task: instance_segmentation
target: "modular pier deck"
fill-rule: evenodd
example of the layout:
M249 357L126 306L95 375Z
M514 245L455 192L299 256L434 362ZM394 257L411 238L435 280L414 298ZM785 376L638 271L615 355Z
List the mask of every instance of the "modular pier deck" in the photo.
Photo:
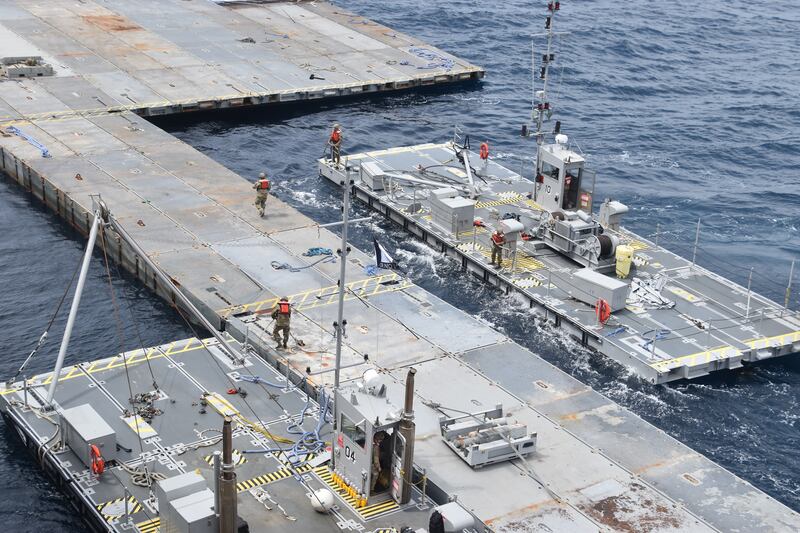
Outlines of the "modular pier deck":
M349 323L343 360L345 380L357 379L367 367L364 357L399 382L409 365L417 368L417 402L473 411L500 403L538 434L538 450L525 466L515 461L472 471L439 439L435 410L419 407L416 464L426 472L434 493L453 496L496 531L515 531L527 524L541 524L553 530L720 530L777 531L800 528L800 515L488 327L390 271L371 277L363 269L374 260L356 249L347 262L348 295L344 312ZM298 272L270 267L272 261L306 267L318 259L301 255L311 247L338 248L339 238L276 198L269 198L267 219L257 217L250 183L132 113L35 121L24 127L49 149L49 158L19 135L0 137L4 171L71 224L85 232L93 194L99 194L126 229L174 282L164 287L127 244L107 229L102 240L110 256L168 301L175 301L174 290L182 290L208 318L284 372L287 360L295 380L308 368L315 387L330 383L333 360L336 280L339 264L323 261ZM201 440L193 428L215 427L223 420L215 414L195 415L190 402L204 390L223 394L229 386L204 351L166 347L146 352L162 361L153 368L164 392L178 403L163 402L168 416L151 424L159 436L145 451L166 474L202 466L199 451L176 456L187 445ZM121 358L64 369L56 398L63 407L89 399L128 443L123 445L135 451L134 433L119 417L128 395ZM124 512L119 517L122 485L99 485L84 472L77 483L68 470L78 468L68 453L50 456L54 474L65 481L90 518L114 531L130 531ZM3 411L34 449L50 437L50 425L23 406L25 391L17 384L2 391ZM305 343L277 353L271 346L269 310L283 293L294 303L293 334ZM281 529L320 532L317 516L288 507L300 490L287 479L286 492L278 485L268 491L297 521ZM244 464L241 476L263 479L279 465L270 457ZM155 517L132 486L138 531L151 532ZM277 414L257 389L247 389L261 420L274 420ZM391 520L342 523L341 527L371 531ZM127 355L133 372L145 372L140 351ZM151 378L134 377L136 392L150 391ZM242 495L244 509L265 508L251 501L263 494ZM253 374L269 376L261 360L252 357ZM177 373L167 357L175 351L185 372ZM275 509L261 520L286 524ZM45 375L31 378L29 388L48 381ZM290 394L295 408L301 399ZM253 520L255 531L265 523ZM229 366L224 373L241 372Z
M215 435L225 413L236 418L235 447L240 451L273 445L271 434L290 438L288 423L312 397L330 385L338 265L302 256L311 246L337 248L339 238L275 198L269 199L267 220L257 217L250 183L137 116L202 108L282 100L280 65L302 66L325 55L316 45L325 39L365 42L350 30L378 41L370 55L397 54L391 43L403 37L322 3L249 5L230 10L205 2L103 2L53 3L6 2L0 8L3 37L55 64L57 77L1 82L0 168L74 227L85 232L90 223L92 195L100 194L120 224L173 281L165 287L125 241L106 229L100 242L112 258L169 302L179 289L218 327L249 347L246 364L230 364L213 341L186 340L66 367L58 378L55 400L62 409L89 402L119 436L118 459L98 481L69 450L55 446L52 423L35 408L52 375L32 376L25 384L0 385L0 406L5 417L98 531L153 533L160 525L148 491L132 483L128 470L143 466L169 477L196 469L209 478L208 454L220 446ZM516 531L534 528L555 531L780 531L800 529L800 515L488 327L390 271L371 277L363 269L373 260L356 249L347 259L348 289L344 380L354 380L374 364L392 379L388 394L397 399L407 367L417 368L416 469L426 473L428 495L438 502L454 496L493 531ZM405 525L424 526L431 502L415 491L413 505L400 509L387 502L357 510L340 492L332 519L312 512L307 492L329 480L323 464L298 473L287 467L279 452L238 455L239 510L254 531L391 531ZM478 410L499 404L538 434L537 451L530 458L472 470L440 440L437 418L441 409ZM382 85L353 82L354 91L398 88L397 83L424 84L479 75L479 70L442 61L429 68L401 55L389 57L371 71L407 73ZM250 82L254 60L192 64L200 54L222 54L228 59L257 46L269 90L232 98L226 81L214 83L216 74L238 72ZM286 352L272 349L267 311L283 293L294 302L293 333L304 345L292 343ZM153 375L160 388L153 405L164 412L145 425L122 419L130 404L127 377L136 393L153 392ZM339 94L348 87L326 88L316 80L286 90L302 98ZM283 374L299 384L307 368L312 373L302 390L281 390ZM266 13L283 26L264 44ZM272 261L310 267L296 272L271 268ZM240 381L254 374L279 386ZM166 58L175 63L164 71L151 63ZM312 400L307 429L320 412ZM233 386L242 387L249 396L225 394ZM250 37L257 43L230 41Z
M54 0L35 2L6 0L0 6L0 58L38 58L53 71L31 69L16 83L0 83L0 120L45 118L127 111L150 115L337 97L483 78L484 70L413 38L324 2L245 2L224 7L207 0L147 0L132 2L125 0L82 1Z
M635 249L633 272L629 277L637 280L661 277L667 280L661 296L675 303L674 307L656 307L630 301L627 307L615 313L605 325L599 324L593 307L571 297L577 289L571 277L582 266L553 251L522 240L514 257L505 258L503 269L497 270L490 265L491 247L490 234L503 217L516 216L529 221L538 219L543 210L530 198L533 187L532 182L492 161L484 165L476 153L471 156L483 181L478 182L481 190L475 206L475 217L485 221L485 227L474 227L457 235L433 222L427 199L431 187L388 177L372 187L359 172L360 164L373 162L389 174L403 173L414 179L436 180L466 184L467 177L456 158L452 144L427 144L351 155L347 159L355 170L354 195L422 240L461 262L463 269L494 285L523 295L530 305L586 345L626 365L648 380L659 383L705 375L716 370L738 368L745 362L755 362L800 351L800 318L797 313L707 270L644 238L623 229L613 233ZM345 179L345 171L326 160L319 160L320 174L338 185ZM419 165L427 170L418 172Z

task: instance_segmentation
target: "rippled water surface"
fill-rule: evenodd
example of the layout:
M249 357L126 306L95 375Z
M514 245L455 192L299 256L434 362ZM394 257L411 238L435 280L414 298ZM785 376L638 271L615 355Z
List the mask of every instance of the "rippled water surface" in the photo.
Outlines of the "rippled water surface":
M599 174L598 196L613 196L632 207L625 226L643 235L656 234L677 253L690 256L697 217L703 217L698 262L745 285L750 267L754 267L753 288L782 303L791 259L800 257L800 109L797 89L800 85L800 11L792 0L778 0L763 6L739 0L718 3L597 1L563 2L556 28L571 31L560 43L561 79L552 86L558 118ZM339 121L345 128L345 150L350 152L449 139L456 123L477 138L490 140L494 154L510 167L530 175L534 144L517 136L530 107L530 35L541 32L544 11L521 1L476 4L457 0L386 2L348 1L347 8L411 34L487 68L488 76L480 85L370 98L310 107L290 107L172 119L158 124L243 176L253 177L264 168L276 178L276 195L321 222L338 218L338 192L317 177L314 160L322 154L328 126ZM800 464L797 460L800 364L792 357L700 381L670 386L649 386L617 365L535 325L514 297L504 297L463 275L457 264L406 236L373 214L374 223L355 232L354 243L365 249L376 232L397 251L415 282L457 306L483 318L525 346L787 504L800 510ZM12 373L34 345L80 258L84 241L12 183L0 179L0 281L4 297L0 301L2 376ZM3 481L0 516L9 530L82 531L60 493L40 473L7 428L0 439L0 475ZM121 347L100 255L93 264L68 362L107 356ZM140 284L118 277L114 288L131 302L134 320L122 316L123 346L131 350L141 341L148 345L191 335L178 316ZM38 372L50 368L58 343L54 339L32 366ZM796 286L791 305L800 308Z

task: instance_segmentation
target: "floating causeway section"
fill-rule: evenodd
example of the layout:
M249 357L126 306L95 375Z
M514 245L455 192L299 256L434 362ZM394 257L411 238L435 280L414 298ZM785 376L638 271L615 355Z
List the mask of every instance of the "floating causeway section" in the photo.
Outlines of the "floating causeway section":
M326 2L245 2L222 6L208 0L121 0L85 1L51 0L36 2L8 0L0 4L0 57L39 57L54 69L54 75L35 78L36 82L0 83L0 121L131 111L143 115L161 115L182 112L337 97L480 79L485 71L443 51Z
M581 266L548 248L537 249L534 243L520 242L515 256L504 259L503 268L498 270L491 266L491 234L505 215L537 220L543 210L530 198L532 182L492 161L484 165L476 152L470 158L481 175L481 193L475 205L475 217L485 221L485 227L474 227L456 235L433 222L427 199L431 188L389 178L374 185L359 172L361 165L370 161L383 169L407 173L412 178L466 183L466 175L456 158L452 144L425 144L350 155L348 161L356 168L355 196L426 243L460 261L464 270L506 291L521 294L531 307L581 342L633 369L641 376L655 383L698 377L714 371L741 367L744 362L752 363L800 351L800 318L796 311L785 310L779 305L677 255L651 241L626 230L607 231L635 249L630 278L647 279L662 277L667 281L661 293L675 307L657 308L630 301L625 309L616 312L605 325L599 324L593 307L572 297L578 289L571 277ZM344 181L344 170L336 169L328 160L319 160L320 174L338 185ZM416 170L420 166L430 169L421 174Z
M353 381L374 364L389 377L389 398L399 405L408 366L416 368L416 468L426 478L427 498L416 488L411 505L400 508L384 501L359 509L339 490L332 518L312 512L308 492L330 484L322 455L301 469L290 467L274 443L296 438L289 426L307 406L303 429L311 429L321 416L316 401L332 381L334 300L339 264L302 255L311 247L338 248L338 237L274 197L267 201L267 219L258 218L250 183L138 116L192 109L175 96L160 108L129 88L133 109L94 105L93 70L110 68L97 50L123 45L82 25L108 26L125 35L150 31L164 38L152 42L168 48L191 19L207 24L184 36L184 50L226 23L224 35L262 40L265 21L244 24L247 9L256 20L264 13L297 31L263 46L290 45L300 66L303 62L298 9L321 18L309 26L328 31L330 19L346 30L350 15L321 3L245 5L232 10L201 1L103 2L4 3L0 10L4 31L17 22L41 50L73 50L60 45L48 49L47 38L83 43L73 56L74 90L52 93L55 79L0 82L0 103L4 110L0 148L0 168L72 226L85 233L91 219L92 196L100 194L114 216L173 282L165 287L128 244L107 228L98 242L113 259L170 303L179 290L248 354L243 362L232 363L214 341L189 339L105 358L67 366L58 377L43 373L22 383L0 384L0 411L97 531L153 533L161 526L149 490L136 484L131 473L144 469L168 477L195 470L210 481L209 454L219 448L218 431L226 414L234 418L240 513L254 531L399 531L400 526L425 527L430 506L453 496L493 531L514 531L531 524L555 531L780 531L800 529L798 514L470 316L391 272L369 277L364 268L374 260L356 249L347 258L346 336L343 377ZM438 418L444 408L473 411L499 405L538 434L537 451L528 458L472 470L440 440ZM46 386L57 378L56 401L60 409L89 403L118 435L117 458L100 478L94 477L69 448L58 447L52 420L39 410ZM274 350L268 309L283 294L295 304L289 350ZM135 393L153 393L153 379L160 385L151 405L162 411L147 422L125 417L130 405L129 377ZM139 87L127 78L116 83L114 67L104 95L119 87ZM379 26L359 23L356 27L381 42ZM194 84L214 84L191 69L184 74ZM180 94L200 102L204 93L195 85ZM81 24L80 38L67 36L71 27L62 18ZM144 65L155 59L130 52L122 55ZM302 269L273 269L272 261ZM47 17L65 31L49 31ZM142 73L141 83L162 83ZM329 425L321 433L330 439Z
M345 379L358 379L367 367L365 357L394 379L389 396L402 398L402 381L409 366L417 367L417 425L416 464L427 472L432 497L454 496L496 531L512 531L521 523L542 523L554 530L642 529L642 524L658 524L660 530L728 530L775 531L800 528L800 515L554 367L491 328L389 271L372 278L363 269L375 260L355 249L348 258L347 277L350 290L344 309L349 324L343 359ZM110 256L166 300L175 302L174 290L182 290L216 325L253 349L249 370L267 380L269 365L297 381L310 369L309 385L317 390L333 381L335 294L339 264L301 255L312 247L338 248L339 238L276 198L269 198L267 219L257 217L250 183L129 111L105 116L32 121L25 127L50 150L51 158L17 135L1 137L3 170L70 224L84 232L90 219L91 195L100 193L117 218L174 282L164 287L129 247L108 229L101 240ZM152 458L153 466L168 475L199 468L206 473L209 448L177 455L185 447L202 439L195 431L218 426L222 418L210 410L203 416L195 405L204 389L224 396L252 421L237 397L224 395L237 368L223 365L215 350L196 349L174 354L184 372L175 371L171 345L146 351L166 395L179 401L157 404L166 412L150 424L159 435L142 453L122 456L133 465ZM473 472L439 438L438 411L422 403L467 411L502 405L538 435L538 450L525 465L506 462ZM112 359L65 368L55 398L63 408L89 400L122 437L126 447L136 451L135 434L120 417L128 395L122 355ZM55 476L65 481L94 521L113 531L129 531L127 515L105 516L98 507L124 496L125 477L117 471L120 481L98 484L67 453L48 455ZM52 434L51 424L24 405L25 390L18 383L1 392L3 412L34 449ZM268 309L283 294L297 304L291 331L304 345L292 343L288 351L275 351ZM297 484L287 477L269 491L297 521L291 527L298 531L323 531L315 514L301 514ZM273 457L257 463L248 456L239 480L257 479L278 470ZM257 388L248 388L248 398L262 422L279 418ZM260 493L244 495L253 518L265 513ZM147 372L142 351L126 354L133 372ZM42 390L50 375L32 377L28 390ZM143 533L157 516L134 516ZM297 272L270 267L273 261L305 268ZM149 390L151 377L140 374L132 381ZM406 523L405 514L378 523ZM145 513L144 496L129 487ZM286 520L273 511L262 520ZM373 531L373 523L365 520L365 531ZM740 502L751 502L745 514Z

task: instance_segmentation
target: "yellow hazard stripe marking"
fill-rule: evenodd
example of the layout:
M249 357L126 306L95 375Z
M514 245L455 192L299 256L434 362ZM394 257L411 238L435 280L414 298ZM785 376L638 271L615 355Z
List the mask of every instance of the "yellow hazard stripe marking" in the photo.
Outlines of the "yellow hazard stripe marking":
M93 374L122 367L126 365L129 367L141 364L147 361L162 358L168 355L172 356L200 349L205 347L204 341L193 338L186 341L177 341L170 343L163 353L156 348L150 348L145 351L139 350L128 353L125 358L118 355L106 360L92 362L88 368L81 370L78 365L71 366L66 374L62 372L59 383L82 376L86 373ZM50 384L53 378L52 373L45 377L41 375L34 376L28 380L28 386L45 385ZM5 395L22 390L21 384L19 387L7 389L0 391L0 395Z
M242 465L248 461L242 453L234 449L232 452L232 458L235 465L238 466ZM213 455L208 455L203 458L206 463L213 466Z
M718 360L734 357L741 355L741 351L731 346L727 345L696 353L667 360L659 361L651 364L650 366L658 371L663 372L681 366L695 366Z
M346 285L349 291L345 293L345 300L351 300L357 297L366 297L401 290L413 286L412 282L393 272L348 283ZM338 302L338 286L334 285L318 289L307 290L290 296L289 300L296 309L303 311ZM245 312L269 311L278 303L278 297L225 308L216 311L224 317Z
M239 493L247 491L257 487L265 485L288 478L293 476L295 471L301 474L305 473L311 470L311 465L303 465L293 470L286 468L282 469L237 483L236 488Z
M111 506L117 504L121 504L127 500L123 497L120 497L96 506L97 510L105 517L106 521L110 522L124 515L124 505L119 505L119 512L109 512L105 510ZM127 498L128 506L128 510L131 515L141 511L142 507L140 503L136 500L134 496L130 496Z
M515 267L515 272L522 271L533 271L545 268L545 265L540 261L530 256L518 253L515 263L508 257L503 258L503 263L504 267L510 269L513 263ZM478 243L463 243L456 246L456 248L464 252L470 252L474 251L478 252L487 259L491 260L491 252L489 248Z
M749 339L742 342L752 349L757 349L768 348L792 344L800 342L800 330L775 336Z
M159 529L160 525L160 518L156 518L149 520L145 521L135 524L140 533L157 533Z
M687 301L693 303L700 301L702 299L690 292L678 287L668 286L666 288L673 293Z
M142 437L147 437L153 435L157 433L147 422L138 415L134 415L123 419L130 428L136 433Z
M332 471L325 465L314 468L314 473L340 497L345 501L352 511L360 515L364 520L376 518L397 509L400 506L392 499L374 504L369 506L359 508L357 499L346 491L338 487L333 480Z
M502 198L495 200L490 200L476 203L474 208L478 209L492 207L517 203L524 199L524 197L516 193L515 195Z

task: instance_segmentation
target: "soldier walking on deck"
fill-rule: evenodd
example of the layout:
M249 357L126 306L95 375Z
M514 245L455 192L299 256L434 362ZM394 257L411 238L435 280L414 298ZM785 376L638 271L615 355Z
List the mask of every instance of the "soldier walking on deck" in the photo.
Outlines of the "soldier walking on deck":
M340 152L342 137L341 129L339 124L335 124L331 133L329 140L329 144L331 148L331 158L335 165L338 170L340 163Z
M491 237L492 245L491 264L495 264L495 259L497 259L497 263L496 268L500 268L502 265L502 255L503 247L506 241L505 240L504 231L497 229L492 233Z
M263 217L265 213L265 206L271 186L266 174L263 172L259 174L259 178L256 182L253 187L257 191L255 203L261 217Z
M276 322L273 332L273 337L277 344L277 348L287 348L288 339L290 334L290 326L291 308L287 297L283 296L279 301L271 313L271 317ZM282 330L283 334L283 340L281 345L280 334Z

